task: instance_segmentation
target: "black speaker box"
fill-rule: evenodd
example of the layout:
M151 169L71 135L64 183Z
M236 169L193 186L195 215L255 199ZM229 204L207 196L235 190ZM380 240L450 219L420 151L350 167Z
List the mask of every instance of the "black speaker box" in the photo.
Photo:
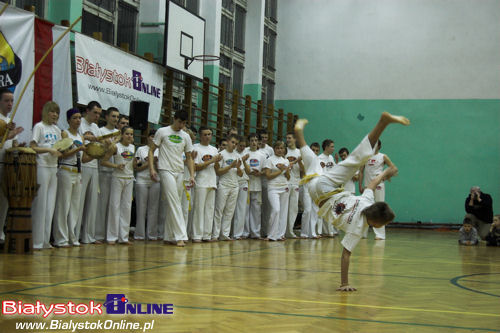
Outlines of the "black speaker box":
M131 101L130 104L129 121L129 125L136 130L140 130L143 131L147 130L148 125L148 121L149 103L141 101Z

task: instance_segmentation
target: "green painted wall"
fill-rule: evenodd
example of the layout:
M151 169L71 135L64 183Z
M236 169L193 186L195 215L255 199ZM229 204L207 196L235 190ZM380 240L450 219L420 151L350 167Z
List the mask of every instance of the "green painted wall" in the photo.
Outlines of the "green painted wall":
M495 214L500 214L500 100L277 100L275 106L311 120L305 131L307 142L321 141L327 137L335 140L336 152L345 145L350 151L358 144L362 137L368 133L383 110L407 116L413 123L408 127L394 125L388 128L382 136L382 152L387 154L399 169L399 175L386 185L386 199L396 212L396 221L407 222L461 223L465 213L464 202L472 185L479 185L485 193L489 193L493 198Z
M252 101L257 101L261 99L262 91L262 85L260 84L245 84L244 87L243 91L244 91L243 95L246 96L246 95L250 95L252 99Z
M162 33L139 33L138 38L137 55L143 55L146 53L153 53L156 61L162 63L163 59L164 37Z
M83 1L81 0L50 0L48 3L48 8L46 16L46 19L57 24L61 24L61 20L69 20L70 24L75 21L78 17L82 15ZM72 29L76 31L81 32L81 21Z

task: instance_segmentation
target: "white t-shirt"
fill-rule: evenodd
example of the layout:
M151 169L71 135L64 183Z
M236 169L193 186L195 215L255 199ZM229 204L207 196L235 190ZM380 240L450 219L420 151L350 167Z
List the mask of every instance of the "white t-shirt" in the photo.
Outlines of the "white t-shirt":
M159 170L169 171L176 173L182 173L184 170L184 165L182 153L187 153L193 150L192 142L189 134L184 131L174 131L171 126L159 128L155 134L154 141L155 145L159 147Z
M196 186L200 188L216 188L217 186L215 169L214 168L214 162L202 170L196 172ZM211 159L218 154L218 149L210 145L205 146L200 143L194 145L194 149L197 153L195 160L194 159L195 164L201 164Z
M270 158L269 157L274 155L274 151L273 148L266 144L264 148L259 148L259 152L260 150L262 154L263 153L266 158Z
M80 151L75 154L72 155L67 158L63 159L60 160L61 165L76 167L78 156L81 159L82 152ZM83 139L81 135L77 133L78 134L74 135L68 130L63 131L69 136L67 137L73 139L73 145L69 148L72 149L83 144Z
M145 169L136 173L136 182L137 184L141 184L150 185L154 183L150 176L150 175L149 167ZM148 156L150 148L150 147L146 145L147 146L142 146L137 149L135 155L136 161L137 159L138 166L141 166L138 164L144 164L148 162ZM156 149L154 153L154 157L158 158L158 149Z
M384 158L384 154L379 152L368 159L365 165L364 170L364 177L363 182L365 187L368 186L371 181L377 176L383 172L384 167L385 163ZM384 182L377 185L377 190L381 190L384 186Z
M262 169L267 158L258 150L254 151L248 150L245 154L249 153L249 157L246 162L249 166L251 172L254 169L260 172ZM258 176L250 175L249 178L249 191L262 191L262 183L261 181L262 177Z
M117 168L113 170L113 176L123 178L133 178L134 175L133 164L135 149L135 147L132 143L127 146L123 145L122 143L118 142L116 145L117 150L115 155L113 155L113 159L115 164L125 164L125 168L122 170Z
M323 153L321 153L318 157L322 168L324 169L324 172L328 172L332 170L332 169L335 165L335 163L332 155L326 155Z
M113 133L120 131L119 130L115 128L111 130L104 126L99 128L99 132L98 136L101 136ZM113 172L113 169L100 165L100 161L99 163L99 167L100 171L105 172ZM110 160L111 162L111 157Z
M292 168L290 172L290 177L289 184L292 185L298 186L299 185L300 177L300 168L299 163L295 163ZM290 163L295 162L301 155L300 151L298 148L292 149L288 148L287 153L285 157L289 162Z
M364 193L360 196L355 196L345 191L333 197L333 209L337 218L332 222L336 227L346 232L341 244L348 250L352 252L352 251L356 246L368 226L365 216L361 214L362 211L375 203L373 190L369 189L365 189Z
M5 141L4 145L0 151L0 162L3 162L4 160L5 154L5 150L11 148L14 140L17 140L17 134L13 139L7 140ZM7 125L10 121L10 118L5 116L1 113L0 114L0 119L4 121ZM0 168L4 166L2 165L0 165Z
M96 137L98 137L100 132L98 126L94 123L90 123L84 118L82 118L80 127L79 128L79 133L84 137L86 132L90 132ZM82 164L83 166L93 168L98 168L98 160L94 159L90 161ZM89 143L91 141L85 140L85 144Z
M244 185L248 185L249 177L250 176L246 174L245 169L243 163L241 163L240 169L242 170L243 174L241 177L238 177L238 181L240 186ZM240 154L240 152L236 152L239 154L240 161L247 153L246 154L244 149ZM247 161L248 163L248 160Z
M278 164L282 164L288 167L289 163L288 160L283 157L279 157L274 154L265 161L263 169L270 169L272 173L280 169L276 168ZM268 181L268 188L279 189L288 189L288 181L285 175L284 170L280 175Z
M237 168L231 168L228 172L220 176L219 177L219 185L227 187L238 187L238 180L239 176L237 174ZM239 154L234 149L231 153L226 150L220 152L222 159L218 162L220 167L220 168L224 168L232 164L235 160L239 160Z
M61 130L55 125L48 125L40 122L35 125L33 129L32 140L36 143L38 147L47 148L52 148L54 144L61 139ZM48 153L37 154L37 165L45 167L57 167L58 157L54 156L47 152Z

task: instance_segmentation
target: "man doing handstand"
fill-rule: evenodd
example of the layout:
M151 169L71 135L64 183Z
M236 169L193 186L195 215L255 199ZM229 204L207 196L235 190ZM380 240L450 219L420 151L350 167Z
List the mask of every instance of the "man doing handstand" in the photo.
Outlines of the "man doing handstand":
M345 291L355 291L356 289L348 284L348 272L351 253L361 238L367 226L380 227L386 225L394 219L395 215L391 208L384 202L375 203L373 191L379 183L396 175L398 170L394 165L385 170L371 181L361 196L355 196L351 193L343 190L342 185L352 178L356 172L369 158L375 154L375 148L380 136L386 127L392 123L399 123L403 125L409 125L410 121L402 116L395 116L384 111L376 125L347 158L328 171L324 170L323 174L310 180L308 187L311 198L320 208L318 215L346 233L342 241L343 249L341 260L341 286L336 290ZM303 162L306 169L314 161L315 155L307 145L303 133L304 127L308 123L307 119L298 119L294 127L297 145L301 151Z

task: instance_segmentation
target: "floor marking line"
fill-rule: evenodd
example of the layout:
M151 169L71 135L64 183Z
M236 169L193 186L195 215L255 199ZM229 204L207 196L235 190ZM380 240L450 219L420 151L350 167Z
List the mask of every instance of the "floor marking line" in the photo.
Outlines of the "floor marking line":
M442 313L456 314L474 316L496 317L500 318L500 314L488 313L481 313L447 310L424 309L416 308L394 307L370 305L342 303L323 301L317 301L294 299L269 298L263 297L230 295L210 294L189 292L175 291L164 291L156 289L122 287L120 287L119 290L125 290L143 292L149 292L171 294L191 296L212 297L249 300L272 301L298 303L317 304L336 305L341 306L378 309L389 310L395 310L419 312ZM113 287L105 286L82 285L72 284L67 286L84 288L103 289L113 289Z

